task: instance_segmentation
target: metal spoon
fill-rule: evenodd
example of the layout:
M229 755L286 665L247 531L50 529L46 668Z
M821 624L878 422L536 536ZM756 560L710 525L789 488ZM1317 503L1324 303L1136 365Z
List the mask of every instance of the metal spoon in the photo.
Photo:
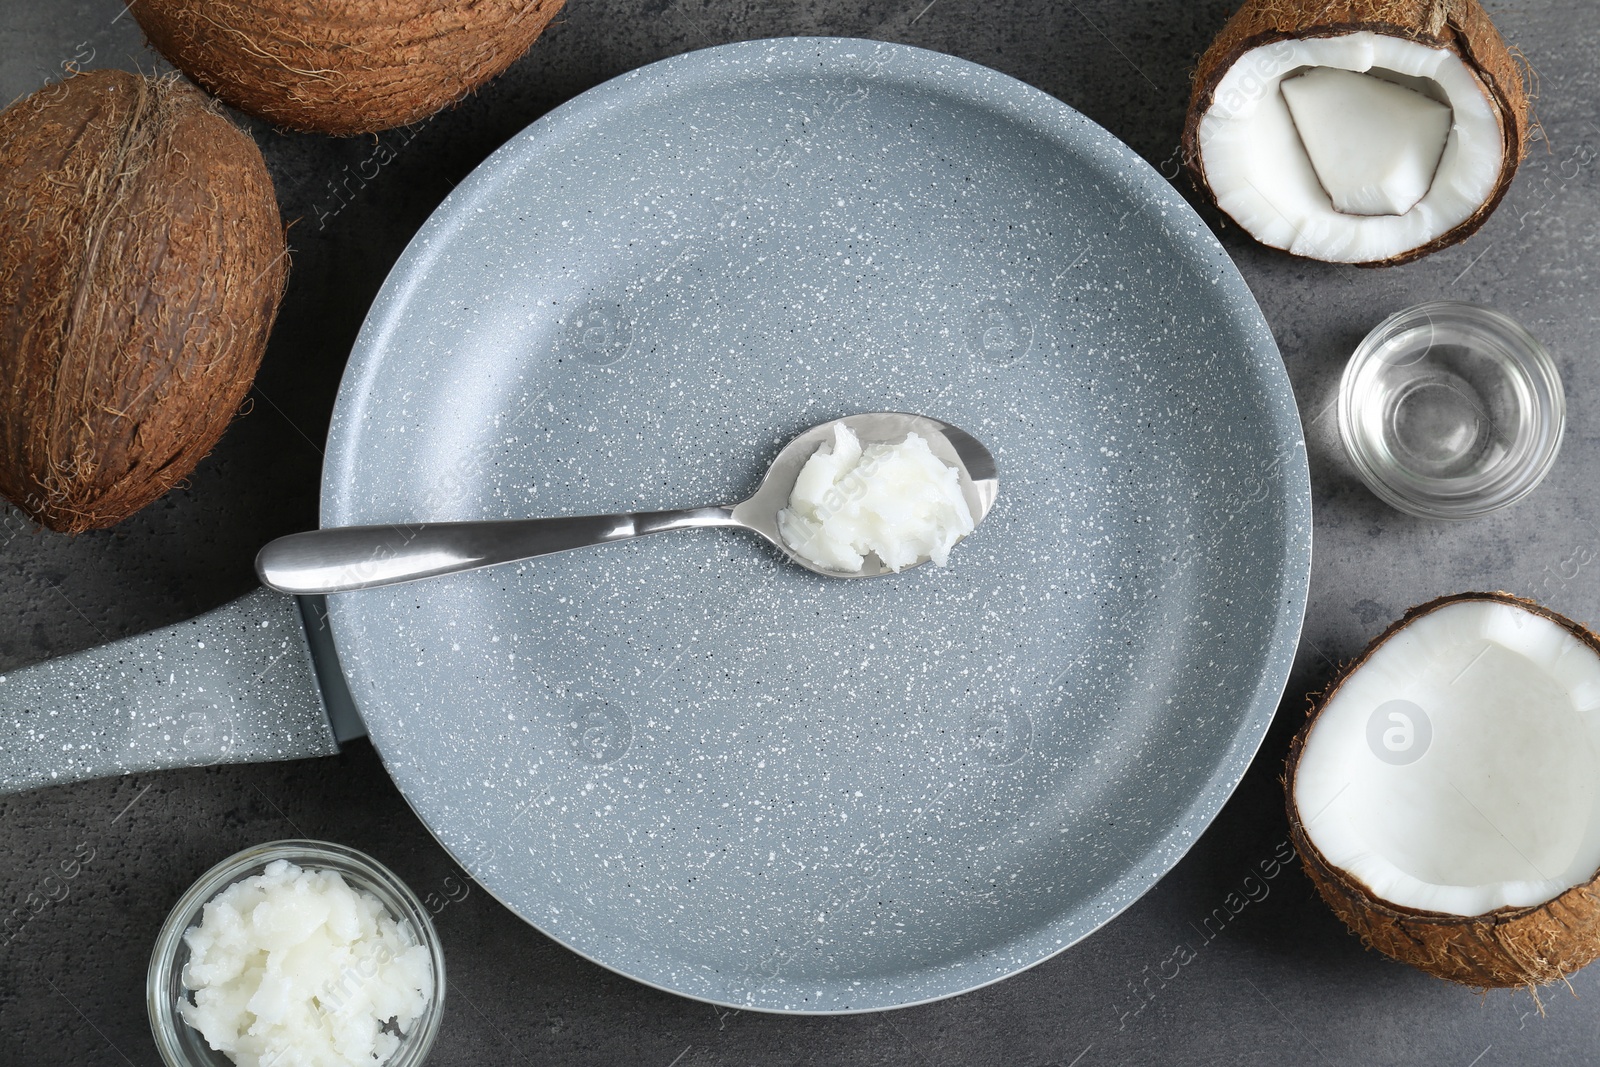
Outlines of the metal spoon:
M705 527L739 527L757 533L798 564L818 574L838 578L869 577L892 573L875 555L868 555L861 571L847 572L824 568L797 554L780 536L777 515L787 505L800 470L821 444L832 442L835 425L848 426L862 442L899 442L912 431L925 439L935 456L958 471L962 491L976 525L983 520L997 498L998 486L995 460L982 444L959 428L924 416L892 412L856 414L815 426L794 438L780 451L755 494L738 505L637 513L510 520L379 525L323 529L281 537L267 544L256 557L256 568L261 581L272 589L295 594L321 594L378 587L470 570L664 531Z

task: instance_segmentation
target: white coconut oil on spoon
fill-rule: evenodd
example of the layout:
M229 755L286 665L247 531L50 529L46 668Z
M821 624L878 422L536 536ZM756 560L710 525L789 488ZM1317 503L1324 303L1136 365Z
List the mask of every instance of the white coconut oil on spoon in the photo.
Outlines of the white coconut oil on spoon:
M992 508L999 490L995 459L979 441L958 427L924 416L890 411L850 415L815 426L792 439L776 456L758 490L744 502L680 510L570 517L331 528L290 535L270 542L258 555L255 567L264 585L283 592L306 595L371 588L460 572L666 531L709 527L743 528L760 535L801 567L832 578L874 577L900 572L936 558L942 563L955 543L972 532ZM866 474L827 460L842 439L841 430L875 458ZM795 518L817 523L817 535L834 520L828 550L796 520L789 523L801 549L784 536L779 515L788 509ZM858 480L873 499L842 500ZM827 506L832 492L842 503L824 517L814 505ZM810 467L822 452L822 467Z

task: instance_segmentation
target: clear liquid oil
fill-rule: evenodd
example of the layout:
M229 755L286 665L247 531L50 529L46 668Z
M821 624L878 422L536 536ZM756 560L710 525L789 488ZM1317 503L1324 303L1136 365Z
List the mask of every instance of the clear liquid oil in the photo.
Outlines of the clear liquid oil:
M1499 347L1436 325L1426 325L1395 334L1375 354L1356 383L1355 410L1357 431L1365 437L1374 459L1389 469L1386 475L1429 484L1434 491L1467 491L1489 480L1528 449L1526 412L1532 402L1528 381L1514 358Z
M1513 319L1492 309L1457 302L1433 301L1397 312L1374 328L1352 355L1340 384L1339 425L1347 453L1370 490L1397 509L1426 518L1467 519L1513 503L1535 488L1554 464L1563 433L1566 409L1559 372L1548 351Z

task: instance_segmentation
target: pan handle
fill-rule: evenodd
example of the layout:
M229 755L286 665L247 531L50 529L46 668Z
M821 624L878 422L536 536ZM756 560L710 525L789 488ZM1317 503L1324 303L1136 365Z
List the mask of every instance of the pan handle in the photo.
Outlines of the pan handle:
M56 784L143 771L231 763L295 759L336 754L339 748L308 641L308 623L297 600L261 589L185 622L0 675L0 795Z

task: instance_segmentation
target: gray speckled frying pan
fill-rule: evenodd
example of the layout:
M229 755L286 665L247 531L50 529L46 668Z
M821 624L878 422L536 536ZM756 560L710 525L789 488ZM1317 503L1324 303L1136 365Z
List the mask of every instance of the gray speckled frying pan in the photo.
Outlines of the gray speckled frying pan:
M1212 819L1250 762L1282 692L1303 615L1310 551L1308 476L1295 404L1270 333L1239 275L1197 217L1153 170L1114 138L1050 96L973 63L907 47L852 40L786 39L718 47L656 63L582 94L509 141L452 194L414 239L371 310L347 372L330 435L322 508L328 525L624 511L743 497L782 442L807 425L860 410L914 410L969 428L995 452L1003 485L997 509L942 569L866 583L819 580L753 538L722 531L640 541L329 600L333 632L356 707L397 783L441 843L507 907L577 952L644 983L722 1004L786 1012L862 1012L950 996L1031 967L1104 924L1167 872ZM205 620L121 647L126 734L85 738L69 760L40 714L8 735L11 786L139 766L325 751L320 707L267 688L313 689L282 607L258 593ZM0 700L15 709L109 661L104 651L0 681ZM201 740L175 744L188 706ZM207 634L232 642L226 655L194 649ZM323 685L341 682L324 650Z

